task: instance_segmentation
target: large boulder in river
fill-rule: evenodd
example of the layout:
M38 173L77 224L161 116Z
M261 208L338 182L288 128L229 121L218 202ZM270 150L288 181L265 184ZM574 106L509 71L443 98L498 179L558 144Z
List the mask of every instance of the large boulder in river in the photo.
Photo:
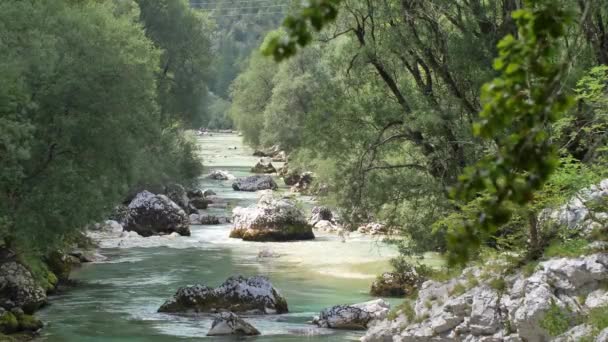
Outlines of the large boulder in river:
M277 171L273 165L272 164L270 159L268 158L261 158L251 170L252 173L258 173L265 174L276 173Z
M339 305L329 308L324 309L319 315L313 319L313 323L324 328L342 329L365 330L374 321L386 318L390 310L390 304L380 298L372 301L350 305Z
M47 302L47 298L45 290L35 281L30 271L18 262L13 260L9 260L0 265L0 307L9 310L20 308L27 314L31 314L42 306Z
M260 190L277 190L278 186L271 176L265 175L256 175L252 176L240 178L231 185L235 191L247 191L252 192Z
M295 202L286 198L273 199L272 194L268 194L261 197L256 206L245 208L238 207L233 210L233 220L234 226L230 234L231 238L239 238L250 241L279 241L306 240L315 238L312 227L307 221L301 209L297 206Z
M214 320L212 324L211 328L207 334L207 336L223 336L227 335L246 336L260 335L260 332L253 326L235 314L231 312L221 312Z
M395 272L386 272L381 275L372 283L371 287L370 294L374 296L391 297L398 297L402 298L415 292L424 280L424 278L418 275L416 271L412 268L410 271L401 273Z
M155 195L147 191L143 191L137 195L129 205L129 214L124 225L124 230L137 232L140 235L146 237L154 235L162 235L176 233L186 236L190 236L189 224L189 220L185 211L174 202L164 195Z
M288 312L288 307L285 298L277 291L266 277L258 276L247 278L239 276L228 278L223 284L216 288L200 285L193 285L180 288L173 297L168 300L159 308L159 312L175 313L192 312L216 312L227 311L260 314L279 314Z

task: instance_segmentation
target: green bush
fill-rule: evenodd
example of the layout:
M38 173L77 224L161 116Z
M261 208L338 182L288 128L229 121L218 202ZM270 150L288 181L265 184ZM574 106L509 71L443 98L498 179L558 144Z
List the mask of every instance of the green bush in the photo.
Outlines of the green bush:
M558 336L562 334L568 330L570 326L571 312L567 309L559 307L552 299L551 305L549 309L545 314L543 318L540 322L540 326L552 336Z

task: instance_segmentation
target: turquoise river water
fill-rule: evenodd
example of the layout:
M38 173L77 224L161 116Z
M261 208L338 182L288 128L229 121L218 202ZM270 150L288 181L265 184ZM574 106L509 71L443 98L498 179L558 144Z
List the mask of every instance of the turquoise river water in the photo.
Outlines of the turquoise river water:
M108 257L109 261L84 265L73 273L72 278L79 281L79 285L63 294L51 297L51 304L40 313L46 325L39 340L51 342L144 341L231 341L237 338L205 337L213 317L209 315L186 315L180 316L157 313L157 308L181 286L198 283L216 286L232 275L266 275L287 299L290 314L244 317L261 331L262 335L245 339L253 341L341 341L357 340L362 332L320 329L308 323L321 309L338 304L356 303L372 299L368 294L369 286L377 274L388 268L387 260L396 254L395 249L370 237L353 234L343 243L338 236L318 234L314 241L278 243L257 243L228 238L230 225L214 226L191 226L192 237L110 238L101 241L101 253ZM256 161L251 150L243 145L239 136L232 134L214 134L214 136L199 138L207 171L218 169L227 170L237 176L249 175L249 169ZM229 199L229 207L250 205L256 202L257 194L232 191L230 182L201 179L201 187L213 189L221 197ZM258 259L257 254L265 248L281 255L276 258ZM228 216L229 209L209 209Z

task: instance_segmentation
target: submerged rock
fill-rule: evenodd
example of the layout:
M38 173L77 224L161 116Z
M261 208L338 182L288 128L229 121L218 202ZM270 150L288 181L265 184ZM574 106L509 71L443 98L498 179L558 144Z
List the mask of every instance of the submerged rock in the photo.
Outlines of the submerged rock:
M266 158L261 158L251 170L252 173L260 173L264 174L275 173L278 172L272 164L270 159Z
M215 170L210 173L207 177L208 178L216 180L232 180L236 178L236 177L231 174L227 171L221 170Z
M146 237L154 235L159 235L170 234L175 232L181 235L189 236L190 234L188 217L185 211L164 195L155 195L147 191L143 191L137 195L129 205L129 213L124 226L124 230L137 232L140 235Z
M302 240L314 239L314 234L312 230L312 226L307 222L302 211L296 205L294 201L284 198L278 199L274 199L270 193L261 197L256 206L245 208L238 207L233 210L233 219L234 227L230 233L230 237L251 241L279 241Z
M9 310L20 308L27 314L31 314L47 303L47 298L45 290L37 283L29 270L16 261L11 260L5 262L0 265L0 307Z
M222 312L215 318L212 324L211 328L207 334L207 336L219 336L228 335L247 336L260 335L260 332L253 326L235 314L231 312Z
M212 288L202 285L187 286L179 289L173 297L165 302L157 311L162 312L175 313L182 312L218 312L223 311L242 312L260 314L279 314L288 312L288 307L285 298L277 291L266 277L258 276L247 278L239 276L229 278L221 285L216 288Z
M318 317L313 318L313 323L324 328L366 330L372 321L386 318L390 309L390 304L381 299L371 301L357 304L347 305L339 305L329 308L323 310Z
M256 176L251 176L237 179L232 185L232 188L236 191L247 191L252 192L260 190L277 190L278 186L272 177L267 175L254 175Z

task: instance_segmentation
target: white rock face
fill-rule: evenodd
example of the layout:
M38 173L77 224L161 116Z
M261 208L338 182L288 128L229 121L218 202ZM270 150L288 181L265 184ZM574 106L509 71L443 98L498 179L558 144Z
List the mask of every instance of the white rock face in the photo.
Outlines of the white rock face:
M418 299L412 304L418 322L409 322L404 314L400 314L397 320L377 322L361 341L531 341L578 341L589 331L587 326L574 327L557 339L542 328L541 322L553 303L576 314L608 304L608 295L602 284L608 281L608 253L599 253L582 257L553 259L540 263L535 272L527 277L522 273L506 276L496 275L504 281L504 290L498 291L479 278L479 268L466 268L461 276L445 282L427 281L420 287ZM474 286L468 285L471 278L478 279L479 283ZM586 296L585 303L579 303L580 296ZM466 291L454 291L457 285Z
M608 219L608 213L595 213L589 208L590 204L608 200L608 179L600 181L599 185L593 185L588 188L582 190L573 197L569 202L557 209L553 210L549 209L542 211L539 218L541 222L546 221L553 221L560 225L565 226L573 230L581 231L585 233L589 233L596 227L601 225L599 221Z
M390 304L381 299L371 301L357 304L347 305L340 305L325 309L321 312L319 316L314 318L313 323L323 328L346 329L365 329L375 321L385 319L390 309Z
M260 333L257 329L247 322L235 314L231 312L222 312L215 318L212 324L211 328L207 334L207 336L218 336L229 335L246 336L259 335Z

